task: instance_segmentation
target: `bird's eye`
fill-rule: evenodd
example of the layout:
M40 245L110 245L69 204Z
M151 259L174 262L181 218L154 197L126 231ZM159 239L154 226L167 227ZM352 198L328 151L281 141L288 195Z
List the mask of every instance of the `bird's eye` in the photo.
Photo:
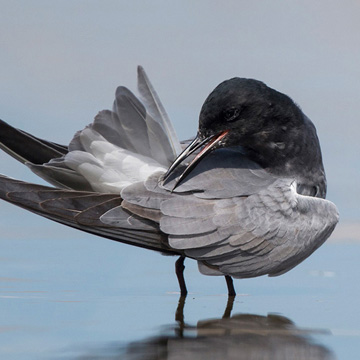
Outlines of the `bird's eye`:
M231 122L236 120L238 117L240 113L240 110L237 108L231 108L224 111L224 117L227 122Z

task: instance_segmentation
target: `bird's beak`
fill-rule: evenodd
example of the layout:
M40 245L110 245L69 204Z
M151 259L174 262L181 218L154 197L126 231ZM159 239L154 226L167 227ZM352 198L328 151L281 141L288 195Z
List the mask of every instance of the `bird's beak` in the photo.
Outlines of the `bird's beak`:
M202 149L185 169L179 177L176 182L173 189L174 191L186 177L207 154L229 133L229 130L225 130L215 135L212 135L204 139L200 139L198 135L196 137L188 146L175 160L164 175L163 182L165 182L174 171L185 159L202 146L204 146Z

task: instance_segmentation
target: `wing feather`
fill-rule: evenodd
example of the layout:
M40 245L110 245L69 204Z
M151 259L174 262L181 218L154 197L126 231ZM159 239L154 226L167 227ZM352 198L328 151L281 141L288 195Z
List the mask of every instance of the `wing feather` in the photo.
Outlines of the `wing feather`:
M177 188L174 192L179 193L183 193L192 192L196 197L206 199L221 199L232 198L238 196L247 196L256 193L262 189L267 187L277 179L267 172L258 165L247 158L244 154L244 150L240 147L233 148L220 148L206 156ZM166 190L171 191L183 170L180 166L171 178L161 186Z
M169 155L170 163L173 161L182 150L180 143L177 137L176 133L170 120L157 94L147 76L143 68L140 65L138 68L138 89L142 100L151 116L160 127L161 131L156 131L156 135L157 133L161 144L166 144L166 151Z
M167 243L167 236L161 233L154 223L150 226L148 221L138 218L125 210L123 214L119 213L123 219L131 217L131 226L124 228L105 223L101 221L101 216L115 207L118 207L122 200L119 195L111 194L102 194L94 192L85 192L70 190L56 189L40 185L32 184L9 178L4 176L0 176L0 198L26 209L34 213L71 227L90 233L128 244L170 254L182 254L182 252L169 247Z

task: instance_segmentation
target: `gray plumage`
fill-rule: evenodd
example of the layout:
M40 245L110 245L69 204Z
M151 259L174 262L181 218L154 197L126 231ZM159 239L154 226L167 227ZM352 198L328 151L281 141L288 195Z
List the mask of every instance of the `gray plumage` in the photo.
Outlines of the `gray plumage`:
M158 202L152 201L150 205L161 213L160 229L169 235L169 245L173 248L185 251L187 256L203 261L207 265L218 268L220 273L240 277L251 277L267 274L276 275L290 269L306 258L324 242L335 227L338 217L336 207L327 200L297 194L293 179L278 178L259 169L257 174L246 168L239 167L230 169L237 175L233 178L243 179L243 187L235 181L232 198L228 195L233 191L228 182L221 183L220 179L227 179L228 169L221 168L221 159L226 156L226 150L222 149L222 156L217 156L216 152L209 155L200 163L191 179L177 188L176 192L170 193L160 185L151 191L135 185L127 187L121 194L124 200L133 204L144 206L144 199L156 198ZM235 167L241 156L236 156L232 150L229 158L234 157L232 163ZM205 198L203 194L215 188L215 192ZM163 191L163 199L157 195ZM199 172L199 181L195 181Z
M113 110L102 110L95 118L94 122L75 135L68 147L40 139L0 121L0 147L57 188L52 188L21 182L4 176L0 176L0 198L38 214L73 227L118 241L170 254L185 256L198 260L200 272L210 275L227 275L244 278L268 274L272 276L284 273L305 259L329 237L338 220L338 213L334 204L324 199L326 191L326 182L319 144L313 124L288 97L255 80L234 78L221 84L210 94L201 111L198 135L169 170L165 173L182 148L163 107L143 69L138 67L138 80L142 102L124 86L117 89Z

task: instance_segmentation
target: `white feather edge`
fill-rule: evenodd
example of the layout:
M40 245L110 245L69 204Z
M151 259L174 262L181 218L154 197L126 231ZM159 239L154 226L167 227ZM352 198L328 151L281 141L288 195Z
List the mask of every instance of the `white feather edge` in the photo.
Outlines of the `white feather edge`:
M65 164L71 169L82 175L90 184L95 191L110 193L119 193L124 187L140 181L144 181L152 174L159 171L165 172L166 168L151 158L143 155L137 154L112 144L94 130L87 128L80 133L80 140L86 151L72 151L67 154L64 159Z

